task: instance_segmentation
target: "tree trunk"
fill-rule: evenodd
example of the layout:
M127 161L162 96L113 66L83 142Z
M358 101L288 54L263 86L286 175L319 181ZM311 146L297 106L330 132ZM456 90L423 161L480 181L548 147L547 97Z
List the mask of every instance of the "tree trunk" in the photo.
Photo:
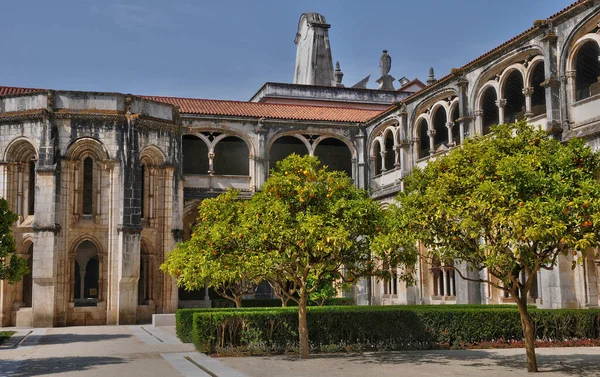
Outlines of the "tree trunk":
M527 361L527 368L528 372L538 372L537 362L536 358L535 349L535 334L534 327L528 314L527 309L527 300L525 294L525 298L515 297L519 311L521 319L523 331L525 342Z
M242 296L235 296L234 299L235 304L238 309L242 307Z
M299 331L300 351L300 355L301 359L309 359L309 341L307 321L307 300L306 295L305 288L303 288L300 294L300 298L298 307L299 325L298 329Z

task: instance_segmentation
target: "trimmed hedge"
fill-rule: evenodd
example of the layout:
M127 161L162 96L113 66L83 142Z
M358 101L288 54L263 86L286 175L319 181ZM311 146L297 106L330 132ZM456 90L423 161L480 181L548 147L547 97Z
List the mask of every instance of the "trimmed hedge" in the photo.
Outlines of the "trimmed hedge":
M259 307L282 307L280 299L275 298L273 299L242 299L242 308ZM336 298L338 297L325 300L324 306L348 306L355 305L355 302L353 298ZM235 304L231 300L225 299L217 299L212 301L213 308L234 308ZM297 306L296 302L289 300L288 302L288 306ZM317 303L313 302L309 302L309 306L317 306Z
M238 309L234 307L228 307L224 308L189 308L176 310L176 333L180 340L186 343L192 342L192 336L193 314L197 312L210 312L238 310L242 311L255 310L275 309L277 308L263 307L249 307ZM400 309L411 310L419 310L423 309L436 310L449 310L467 309L471 308L485 310L497 308L498 309L516 310L516 306L506 305L469 305L459 304L457 305L441 305L391 306L346 306L345 308L349 310L356 308L371 310L372 309L382 308L386 310L396 310ZM297 307L290 306L296 314ZM280 306L276 309L285 309Z
M478 342L500 340L523 340L519 312L513 307L494 308L412 307L385 306L381 307L311 307L308 312L309 339L312 351L332 351L345 349L366 350L426 349L441 343ZM274 308L259 310L217 310L197 312L192 315L192 340L198 350L208 352L222 349L278 353L296 349L298 345L298 317L296 308ZM533 310L529 311L535 326L537 339L550 341L589 338L600 338L600 310Z

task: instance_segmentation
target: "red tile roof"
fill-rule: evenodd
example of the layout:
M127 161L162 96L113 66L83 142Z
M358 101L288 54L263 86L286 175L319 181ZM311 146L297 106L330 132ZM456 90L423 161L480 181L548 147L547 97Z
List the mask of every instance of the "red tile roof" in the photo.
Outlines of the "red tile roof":
M13 95L23 94L28 93L44 91L44 89L32 88L9 87L7 86L0 86L0 96Z
M192 114L262 118L260 117L282 119L317 121L350 122L364 122L381 113L381 110L368 110L351 108L316 106L248 102L170 97L140 96L147 99L166 103L179 106L181 113Z

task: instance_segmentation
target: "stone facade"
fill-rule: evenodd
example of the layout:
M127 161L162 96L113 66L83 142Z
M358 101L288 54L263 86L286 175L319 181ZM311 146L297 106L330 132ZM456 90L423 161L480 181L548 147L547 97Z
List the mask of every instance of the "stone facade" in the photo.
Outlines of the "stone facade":
M330 168L347 171L358 187L368 189L375 199L390 204L411 170L461 144L466 136L486 133L490 124L514 121L523 117L565 140L575 136L585 137L594 149L600 148L600 33L600 8L598 0L582 0L492 51L436 81L432 71L428 86L419 91L421 81L402 78L400 91L343 88L334 78L325 18L316 14L302 15L297 39L299 55L310 53L310 46L301 46L304 33L313 33L328 53L321 69L326 73L317 81L296 80L297 84L266 83L249 102L220 101L0 87L0 196L6 198L19 218L13 229L21 256L28 258L32 273L14 286L0 281L0 326L53 326L149 322L152 314L171 313L179 306L204 305L208 302L180 302L175 281L157 269L176 243L190 236L189 226L196 221L198 203L233 186L249 196L261 187L275 163L291 153L316 155ZM361 282L352 293L361 304L490 303L508 302L503 293L487 285L464 281L455 276L454 266L469 274L465 265L420 262L416 270L417 285L409 287L397 280ZM548 308L599 306L600 257L592 251L583 265L572 271L569 258L562 259L555 270L540 272L531 301ZM390 57L384 52L380 72L390 85ZM299 57L295 75L307 77L309 59Z

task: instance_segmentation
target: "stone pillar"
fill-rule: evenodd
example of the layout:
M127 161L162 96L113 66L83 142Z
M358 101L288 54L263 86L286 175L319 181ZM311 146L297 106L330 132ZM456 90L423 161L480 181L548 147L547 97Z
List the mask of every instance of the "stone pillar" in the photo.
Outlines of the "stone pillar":
M141 227L121 225L119 228L118 241L119 246L118 250L119 258L117 267L118 291L118 297L117 324L121 325L128 324L135 324L137 311L138 284L140 265L140 239Z
M254 157L255 170L254 171L254 189L259 190L264 183L268 175L269 171L269 157L266 143L266 139L267 131L260 120L256 129L257 141L258 139L256 154Z
M531 97L534 91L534 87L526 87L522 89L522 93L524 94L525 98L525 104L526 110L525 115L527 119L530 119L534 115L532 111L532 106Z
M497 123L501 124L505 123L505 118L504 109L506 105L507 101L506 99L500 99L495 102L498 108L499 116L499 122Z
M566 92L569 104L576 102L576 77L577 71L573 70L574 71L567 71L566 73L567 85Z
M475 121L475 133L479 135L483 135L483 119L484 111L481 109L474 111Z
M455 295L457 304L478 304L482 303L481 292L481 283L465 280L460 277L456 278L457 272L455 272L455 282L456 290ZM475 271L469 268L466 263L462 262L459 263L455 262L455 268L459 270L462 274L464 276L470 279L479 279L480 275L479 271Z
M394 169L398 169L401 165L401 159L400 155L401 151L400 149L400 145L394 145L394 150L395 156L394 154L395 160L394 165Z
M436 133L435 129L429 129L427 133L428 133L429 139L429 144L430 148L429 151L430 155L433 155L435 152L435 137Z
M558 76L558 51L557 42L558 38L550 24L544 24L540 26L545 29L545 34L542 39L543 45L543 52L545 75L546 80L541 84L545 89L546 107L547 127L547 131L559 139L561 139L563 130L561 119L560 92L560 82ZM566 105L564 111L567 112Z
M571 267L574 256L568 255L566 256L559 256L557 263L553 270L541 270L540 278L541 282L541 294L544 304L539 306L542 308L556 309L565 308L577 308L578 304L576 294L575 275Z
M382 150L380 153L381 163L382 169L382 173L386 172L387 170L385 162L385 157L387 153L385 150Z
M444 125L446 126L448 130L449 142L449 146L451 147L455 145L455 144L452 132L454 125L454 123L452 122L448 122Z
M176 169L171 168L164 171L165 193L165 204L164 242L162 258L164 261L167 257L167 254L175 248L177 243L182 241L183 233L183 182L177 173ZM163 296L162 313L174 313L178 307L178 289L175 278L164 272L163 275L162 298Z
M355 179L355 187L360 188L367 189L369 185L370 173L368 170L369 166L367 165L368 153L368 149L366 145L366 136L364 131L361 126L357 125L358 131L355 137L355 143L357 150L357 171ZM370 166L373 166L374 161L372 161Z
M445 296L450 296L449 279L449 271L446 269L441 268L441 276L443 281L444 295Z
M473 132L471 129L470 124L471 117L469 115L468 87L468 80L462 75L457 82L458 90L458 97L459 101L458 105L459 111L459 119L456 121L459 123L460 137L459 143L463 144L464 140L465 131L468 131L470 136L472 136Z

